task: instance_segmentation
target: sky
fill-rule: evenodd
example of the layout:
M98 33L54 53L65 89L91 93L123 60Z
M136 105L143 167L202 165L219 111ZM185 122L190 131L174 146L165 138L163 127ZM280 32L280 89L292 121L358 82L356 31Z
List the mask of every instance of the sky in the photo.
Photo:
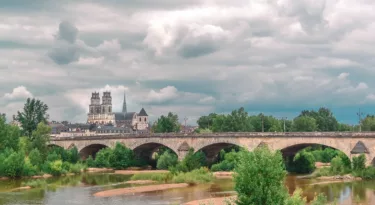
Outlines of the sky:
M144 106L152 121L170 111L178 114L181 121L186 117L188 124L195 124L199 116L211 113L226 113L243 106L249 114L263 113L291 119L304 109L330 108L340 122L354 124L358 122L357 114L359 107L364 114L374 114L375 96L375 36L375 1L371 0L230 0L92 0L70 1L40 0L0 0L0 112L6 113L8 118L23 108L26 98L31 97L40 99L49 106L50 118L57 121L86 122L91 92L112 91L113 111L121 111L124 91L127 96L128 111L138 111Z

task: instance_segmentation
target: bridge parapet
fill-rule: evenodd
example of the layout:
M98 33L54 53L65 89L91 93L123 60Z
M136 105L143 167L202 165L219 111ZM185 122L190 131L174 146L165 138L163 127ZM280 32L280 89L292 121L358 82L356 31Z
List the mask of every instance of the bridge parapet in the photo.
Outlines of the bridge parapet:
M375 138L375 132L227 132L223 133L203 133L205 134L191 133L187 134L181 133L163 133L141 134L126 134L122 133L116 134L103 134L75 136L52 137L52 140L60 141L63 140L76 140L99 139L112 139L135 138L187 138L210 138L214 137L249 138L280 138L284 137L291 138L295 137L302 138L306 137L325 138Z

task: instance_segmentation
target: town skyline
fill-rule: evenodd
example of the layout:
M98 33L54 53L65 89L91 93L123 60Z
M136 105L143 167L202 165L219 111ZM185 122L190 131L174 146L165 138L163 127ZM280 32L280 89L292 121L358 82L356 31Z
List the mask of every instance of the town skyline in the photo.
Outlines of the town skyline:
M144 106L150 115L151 121L170 111L178 114L181 120L186 117L189 124L194 124L199 116L215 113L226 113L243 106L251 114L264 113L271 116L292 118L304 109L330 108L340 122L352 124L358 123L357 114L359 107L364 114L374 114L375 94L373 48L375 44L372 35L375 28L372 23L375 19L371 9L375 4L371 1L352 2L342 1L306 1L296 4L286 1L208 1L202 0L173 2L165 0L149 3L129 2L124 4L101 0L72 2L61 2L58 6L52 1L36 1L32 6L25 0L2 2L0 18L0 43L2 58L0 62L0 109L10 117L21 109L26 98L33 97L40 99L50 106L49 115L56 120L69 120L75 122L84 122L87 112L87 99L91 91L109 90L113 93L119 92L118 99L114 99L114 109L121 109L121 91L128 89L129 110L138 110Z

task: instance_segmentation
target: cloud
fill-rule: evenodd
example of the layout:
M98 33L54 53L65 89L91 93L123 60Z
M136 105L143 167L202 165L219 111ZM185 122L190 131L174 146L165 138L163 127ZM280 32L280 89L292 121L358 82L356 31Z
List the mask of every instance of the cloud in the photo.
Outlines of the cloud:
M347 73L340 73L340 75L336 78L341 79L345 79L351 74Z
M75 43L76 40L78 35L78 30L71 22L65 21L63 21L59 24L58 39L64 40L72 44Z
M151 90L147 96L145 102L153 102L160 103L175 99L176 98L178 97L178 90L173 86L168 86L166 87L159 90L160 91Z
M14 88L12 92L10 93L5 93L4 98L8 100L15 100L24 99L28 98L33 97L33 96L30 91L28 91L26 87L22 86L17 86L19 87Z
M340 122L355 122L351 116L354 108L370 109L374 104L373 96L375 70L374 49L375 16L373 11L375 7L374 1L350 1L304 0L296 2L290 0L268 1L245 1L241 0L225 1L185 0L177 1L163 0L150 2L144 0L122 3L112 0L79 1L64 1L57 6L53 3L31 5L25 4L6 3L0 13L0 79L3 84L0 88L1 106L5 108L9 117L22 107L23 103L3 97L13 89L22 85L49 105L51 118L61 120L86 121L90 92L108 89L113 91L114 110L121 110L124 89L126 88L129 110L137 111L143 106L153 118L171 111L192 119L210 112L227 113L243 105L249 113L278 113L290 117L295 116L302 109L310 109L326 106L335 110Z

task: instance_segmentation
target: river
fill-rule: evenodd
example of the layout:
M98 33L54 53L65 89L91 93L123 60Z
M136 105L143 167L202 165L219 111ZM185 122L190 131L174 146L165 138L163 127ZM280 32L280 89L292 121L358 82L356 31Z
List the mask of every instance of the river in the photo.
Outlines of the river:
M61 205L75 204L78 205L98 205L105 204L118 205L122 204L133 205L161 205L166 204L175 205L194 200L214 197L227 196L234 193L233 188L234 185L231 179L217 179L211 184L198 185L185 188L176 189L124 196L120 196L105 198L94 197L93 194L100 191L116 188L128 187L132 185L124 184L124 182L130 179L131 175L120 175L107 173L86 174L71 176L58 177L46 179L49 186L43 190L39 188L27 190L10 192L10 190L21 186L22 180L0 181L0 205L21 205L26 204ZM295 176L288 176L285 182L292 193L296 187L301 187L308 200L312 199L315 193L324 193L328 197L329 201L335 201L340 205L360 204L365 205L375 204L375 183L372 181L364 181L345 183L318 184L316 180L306 179L300 179Z

